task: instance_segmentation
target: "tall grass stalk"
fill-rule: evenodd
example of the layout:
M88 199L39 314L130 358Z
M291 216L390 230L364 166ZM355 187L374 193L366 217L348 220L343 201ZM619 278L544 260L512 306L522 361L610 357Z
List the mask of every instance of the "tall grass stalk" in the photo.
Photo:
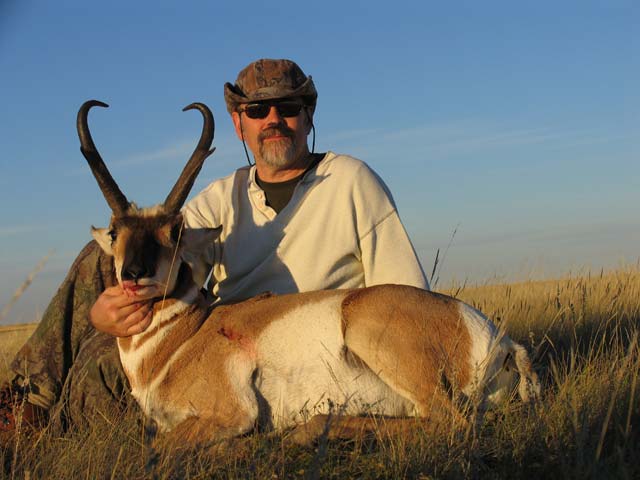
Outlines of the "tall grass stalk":
M29 274L24 281L15 292L7 304L0 311L0 324L6 318L10 311L13 306L25 292L29 287L37 275L42 269L47 262L50 257L53 253L51 250L47 255L44 256L36 266Z

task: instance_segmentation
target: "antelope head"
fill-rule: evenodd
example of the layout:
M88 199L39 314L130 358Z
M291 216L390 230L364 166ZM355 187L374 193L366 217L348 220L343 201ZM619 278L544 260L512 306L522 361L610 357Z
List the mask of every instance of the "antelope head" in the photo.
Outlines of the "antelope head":
M107 254L113 256L117 280L126 293L146 300L170 294L175 288L181 264L180 256L184 238L188 231L183 230L183 218L180 211L205 160L216 148L210 149L214 134L214 122L212 112L203 103L192 103L182 110L198 109L204 117L203 130L198 144L174 186L163 203L149 208L139 208L125 197L109 172L94 144L87 123L88 112L93 106L108 107L105 103L95 100L84 102L78 113L77 126L82 151L112 212L109 228L92 228L92 236Z

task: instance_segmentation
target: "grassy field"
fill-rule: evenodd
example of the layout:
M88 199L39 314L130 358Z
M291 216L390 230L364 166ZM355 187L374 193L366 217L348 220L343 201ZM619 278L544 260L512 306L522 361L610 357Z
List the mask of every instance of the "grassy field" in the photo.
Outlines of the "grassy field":
M36 323L24 324L4 326L0 326L0 382L4 382L8 380L9 376L9 365L15 354L28 338L35 329Z
M640 478L640 395L638 391L640 304L640 269L636 266L608 273L590 274L566 279L477 287L454 287L448 292L481 309L529 349L543 384L543 400L533 408L512 400L486 416L478 432L460 432L446 426L427 430L416 424L414 433L404 438L388 438L381 434L373 438L359 438L349 442L328 442L321 439L314 448L288 446L285 436L258 434L243 439L222 453L203 449L182 450L175 445L153 450L145 440L140 418L124 413L88 419L88 427L65 435L47 430L4 437L4 478L17 478L407 478ZM10 334L14 337L1 345L3 353L17 348L21 332L0 332L0 341Z

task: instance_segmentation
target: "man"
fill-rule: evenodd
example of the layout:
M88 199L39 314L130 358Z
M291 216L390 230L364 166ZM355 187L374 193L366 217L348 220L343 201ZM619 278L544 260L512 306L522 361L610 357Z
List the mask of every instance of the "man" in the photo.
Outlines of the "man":
M256 163L214 182L185 206L184 213L187 228L220 228L216 242L204 251L188 251L186 257L201 285L210 273L208 289L218 303L239 301L265 291L283 293L338 288L354 288L392 282L428 288L428 284L386 186L363 162L344 155L310 153L306 140L312 129L317 93L311 77L290 60L261 59L242 69L234 85L225 84L225 100L239 139L249 146ZM24 416L52 410L62 420L77 422L90 410L103 410L127 394L127 386L118 359L114 336L128 336L144 331L151 321L149 305L126 295L113 279L112 263L92 242L82 251L47 310L38 329L17 356L11 368L16 372L16 386L27 393L29 402ZM10 408L5 408L6 425L11 424Z

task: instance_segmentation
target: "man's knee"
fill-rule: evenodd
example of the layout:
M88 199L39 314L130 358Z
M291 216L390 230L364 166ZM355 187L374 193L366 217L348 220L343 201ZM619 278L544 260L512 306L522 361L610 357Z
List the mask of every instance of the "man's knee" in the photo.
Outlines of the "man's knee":
M86 342L76 359L72 368L69 372L61 400L67 423L80 424L91 422L92 417L99 415L110 417L113 413L123 409L131 403L127 380L120 362L115 338L96 332L92 338Z

